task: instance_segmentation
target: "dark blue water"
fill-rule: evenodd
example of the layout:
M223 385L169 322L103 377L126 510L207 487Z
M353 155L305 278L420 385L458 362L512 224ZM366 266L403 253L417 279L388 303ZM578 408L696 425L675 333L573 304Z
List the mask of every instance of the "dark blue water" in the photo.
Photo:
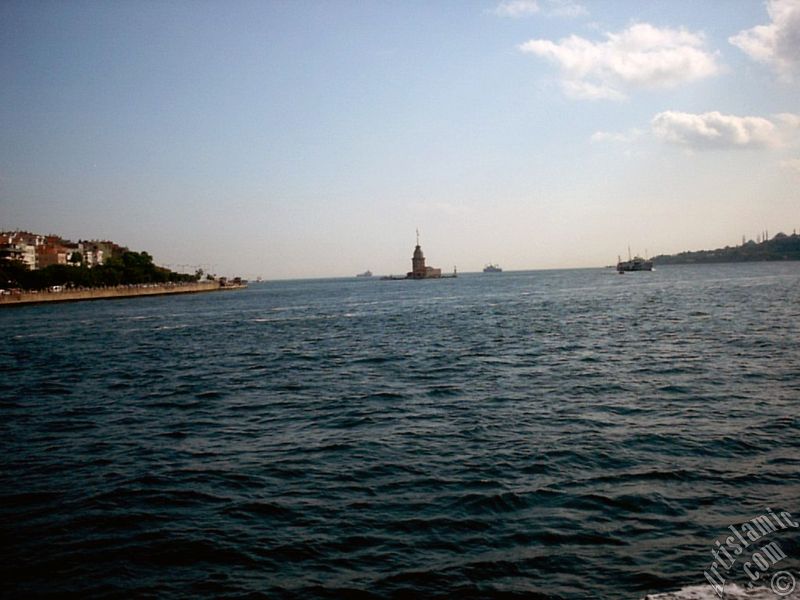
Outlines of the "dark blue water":
M128 597L421 597L635 598L703 583L713 543L729 525L749 520L769 508L800 514L800 263L674 267L620 277L608 269L470 275L439 281L326 280L258 284L239 292L10 308L0 311L0 505L2 593L15 598L46 594ZM800 555L797 530L777 536L795 566Z

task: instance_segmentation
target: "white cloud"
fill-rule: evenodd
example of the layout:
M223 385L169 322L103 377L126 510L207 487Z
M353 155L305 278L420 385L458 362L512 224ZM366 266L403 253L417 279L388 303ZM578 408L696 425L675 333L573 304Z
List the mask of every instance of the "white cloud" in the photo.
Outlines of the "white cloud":
M570 0L549 0L550 7L548 11L548 15L552 16L570 18L575 18L588 16L589 12L585 6L576 3Z
M592 143L631 143L650 136L657 140L699 150L715 148L772 148L791 147L800 143L800 115L791 113L782 113L767 117L726 115L716 111L698 114L675 111L665 111L655 115L651 121L649 130L636 128L621 132L597 131L591 136ZM781 163L785 168L794 168L800 165L800 159L792 159Z
M499 16L515 18L520 18L530 16L539 12L540 8L536 0L504 0L497 5L493 12Z
M800 115L795 114L791 113L780 113L775 115L775 119L783 125L787 129L800 129Z
M789 159L781 161L781 167L791 172L798 174L800 174L800 158L792 158L794 159Z
M491 12L499 16L504 17L519 18L528 17L536 14L542 12L542 8L536 0L502 0ZM572 0L544 0L545 4L545 14L549 16L571 18L576 18L586 16L590 13L583 5L577 3Z
M601 143L605 142L626 143L630 143L635 141L641 137L644 133L641 129L633 129L627 132L614 132L596 131L591 137L591 142Z
M531 40L520 45L521 51L539 56L555 64L560 68L565 92L573 97L592 99L618 99L624 97L624 91L629 88L664 89L715 75L719 70L715 55L706 51L703 33L693 33L683 29L658 28L646 23L638 23L618 33L605 33L606 41L596 42L574 35L556 42L540 39Z
M656 115L651 122L652 131L656 138L664 141L698 149L719 148L753 148L776 147L784 145L794 137L798 128L795 118L800 122L800 116L787 113L775 116L772 120L762 117L726 115L715 111L699 114L671 111L665 111Z
M571 98L593 100L623 100L626 98L624 94L606 84L597 85L586 81L576 80L562 80L561 86L565 94Z
M732 44L738 47L754 60L770 65L774 69L785 79L791 79L794 73L800 72L800 0L768 0L767 9L771 22L766 25L760 25L740 32L727 40Z

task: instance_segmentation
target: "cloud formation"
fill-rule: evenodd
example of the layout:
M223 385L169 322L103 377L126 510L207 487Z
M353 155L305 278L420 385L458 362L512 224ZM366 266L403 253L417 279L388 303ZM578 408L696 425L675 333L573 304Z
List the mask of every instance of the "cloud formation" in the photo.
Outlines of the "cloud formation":
M502 0L493 11L497 16L516 18L520 18L530 16L539 12L540 8L536 0Z
M761 25L742 31L728 39L730 43L738 47L754 60L769 65L783 78L790 79L800 71L800 0L768 0L767 9L771 22L766 25Z
M542 8L536 0L502 0L495 8L492 12L497 15L503 17L520 18L529 17L541 12ZM574 18L585 16L589 14L587 9L582 5L578 4L572 0L545 0L545 14L548 16Z
M660 141L679 145L692 149L778 148L789 147L800 143L800 115L791 113L781 113L768 117L729 115L714 111L698 114L675 111L665 111L657 114L652 118L649 130L636 128L623 132L596 131L590 138L593 143L632 143L648 136Z
M656 114L651 123L652 132L656 138L663 141L697 149L726 148L759 148L778 147L783 145L796 134L800 121L799 115L787 114L776 115L772 120L763 117L727 115L716 111L699 114L671 111L666 111Z
M616 132L596 131L591 137L591 142L604 142L627 143L633 142L640 138L645 133L639 129L633 129L627 132Z
M682 29L658 28L646 23L638 23L618 33L605 33L606 41L596 42L574 35L556 42L540 39L531 40L520 45L519 49L550 61L560 68L564 92L570 97L586 99L623 99L627 89L666 89L715 75L719 70L716 57L706 49L704 35Z
M606 84L595 84L587 81L579 80L568 80L562 80L561 85L563 91L568 97L577 99L598 100L624 100L626 95Z
M548 11L549 15L558 17L573 18L588 16L589 12L585 6L576 3L571 0L549 0L550 7Z
M800 175L800 158L794 158L792 159L788 159L781 162L781 166L785 169L793 172Z

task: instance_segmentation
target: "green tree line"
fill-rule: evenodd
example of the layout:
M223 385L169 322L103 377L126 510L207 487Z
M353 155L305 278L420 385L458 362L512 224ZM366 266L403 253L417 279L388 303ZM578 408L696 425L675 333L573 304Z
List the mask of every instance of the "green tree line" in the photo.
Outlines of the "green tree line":
M135 284L179 282L196 282L200 277L199 273L193 275L178 273L155 265L151 256L146 252L125 251L122 255L109 257L103 264L90 268L80 265L52 265L41 269L31 270L21 261L0 261L0 287L5 289L18 288L28 290L41 290L56 286L85 287L96 287Z
M771 239L757 243L751 240L741 246L728 247L712 250L690 251L684 252L674 255L660 255L653 258L654 264L680 264L703 263L739 262L800 260L800 235L795 234L791 235L780 233Z

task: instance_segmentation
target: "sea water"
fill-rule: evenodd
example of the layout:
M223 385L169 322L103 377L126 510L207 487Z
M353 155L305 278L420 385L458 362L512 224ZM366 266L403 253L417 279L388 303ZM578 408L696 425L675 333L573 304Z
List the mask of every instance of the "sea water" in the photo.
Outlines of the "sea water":
M0 562L3 593L18 597L45 594L127 597L417 597L638 598L661 592L703 598L713 547L728 529L772 509L800 516L800 263L662 267L651 273L618 274L609 269L470 274L439 281L319 280L260 283L238 292L7 308L0 312L0 525L3 539ZM787 557L774 568L798 572L798 529L773 533ZM736 567L729 576L743 591L750 580Z

